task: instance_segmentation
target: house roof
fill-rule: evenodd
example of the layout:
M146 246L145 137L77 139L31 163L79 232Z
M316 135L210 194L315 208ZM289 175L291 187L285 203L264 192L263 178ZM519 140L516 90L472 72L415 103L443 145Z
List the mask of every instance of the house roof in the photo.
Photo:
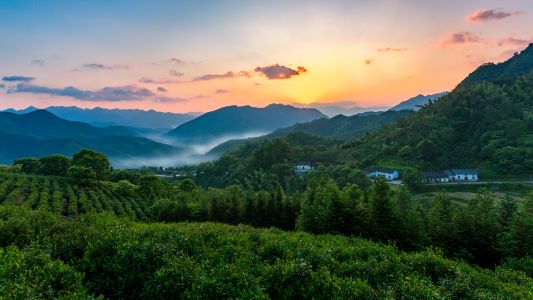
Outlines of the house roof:
M446 178L450 177L449 176L443 172L423 172L423 174L424 178L429 179Z
M479 175L479 170L477 169L452 169L450 170L454 175L458 174L473 175Z
M396 170L391 168L381 167L376 167L378 168L373 168L368 170L368 173L376 172L387 173L392 173L396 171L398 170Z

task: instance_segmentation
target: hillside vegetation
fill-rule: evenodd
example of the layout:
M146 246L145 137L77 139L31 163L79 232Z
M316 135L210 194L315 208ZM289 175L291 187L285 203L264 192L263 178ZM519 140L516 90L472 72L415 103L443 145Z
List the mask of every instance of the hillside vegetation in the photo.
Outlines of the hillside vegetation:
M239 146L248 142L256 142L266 140L271 140L277 138L283 138L294 133L304 133L310 135L340 140L354 138L359 138L399 118L408 116L412 111L402 110L400 111L390 111L384 112L368 113L351 116L338 115L331 118L323 118L303 123L299 123L285 128L279 129L271 133L261 137L237 140L231 140L221 144L209 151L208 155L219 156L226 152L237 149Z
M108 298L153 299L169 298L192 299L236 298L257 299L319 299L438 298L503 298L524 299L533 297L533 280L520 273L502 267L492 271L445 259L438 251L430 250L411 254L400 252L393 247L376 244L356 238L298 233L286 233L275 229L263 230L242 226L232 226L209 223L186 223L169 225L133 223L106 215L90 215L70 221L65 220L45 212L7 206L0 206L0 247L0 259L3 267L0 273L1 297L39 298L43 297L86 298L101 296Z
M397 162L407 165L413 165L419 168L439 170L452 167L479 167L488 172L505 175L512 174L524 176L533 172L533 100L533 62L533 46L530 47L507 62L490 67L497 73L483 71L487 68L482 66L450 93L406 118L400 119L361 139L349 142L343 146L362 167L385 162ZM526 69L530 72L526 75L522 75Z

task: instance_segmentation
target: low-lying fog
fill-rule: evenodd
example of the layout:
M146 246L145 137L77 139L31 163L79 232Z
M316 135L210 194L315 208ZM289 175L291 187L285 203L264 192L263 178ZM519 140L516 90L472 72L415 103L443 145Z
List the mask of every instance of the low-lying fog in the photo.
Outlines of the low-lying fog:
M270 132L246 132L246 133L221 136L216 138L207 140L202 143L180 143L162 136L144 136L157 142L175 146L177 150L175 154L156 156L121 158L110 158L112 164L115 169L129 169L140 168L146 166L169 167L176 167L196 164L217 159L218 157L206 154L211 150L217 146L230 140L235 140L252 138L262 136Z

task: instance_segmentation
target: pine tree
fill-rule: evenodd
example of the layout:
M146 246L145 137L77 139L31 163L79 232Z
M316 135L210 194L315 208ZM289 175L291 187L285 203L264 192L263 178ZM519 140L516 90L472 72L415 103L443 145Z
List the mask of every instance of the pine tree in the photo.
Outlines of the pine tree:
M393 207L390 196L390 191L386 182L383 178L379 178L375 181L371 197L371 213L372 237L379 240L391 240L396 237L397 229L397 222L394 214Z

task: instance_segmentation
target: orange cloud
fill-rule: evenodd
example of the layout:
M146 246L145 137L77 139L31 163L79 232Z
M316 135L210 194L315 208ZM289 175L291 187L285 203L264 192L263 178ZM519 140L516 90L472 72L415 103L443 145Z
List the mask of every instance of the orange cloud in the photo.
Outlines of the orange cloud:
M388 47L384 48L380 48L376 50L379 52L401 52L408 51L408 48L395 48Z
M498 46L512 46L523 47L528 46L532 41L533 43L533 39L527 40L522 39L518 39L510 37L511 38L508 38L502 39L498 41Z
M518 15L522 13L517 11L515 12L508 12L500 11L493 9L482 9L474 12L466 17L467 21L474 23L486 22L490 21L499 20L510 17L514 15Z
M269 66L263 67L258 67L253 71L260 73L266 77L271 80L276 79L288 79L294 76L298 76L307 72L306 68L302 66L299 66L295 69L284 66L277 64Z
M455 33L451 33L449 34L440 41L440 45L444 47L447 46L457 44L462 44L479 43L483 41L480 37L470 32L457 32Z

